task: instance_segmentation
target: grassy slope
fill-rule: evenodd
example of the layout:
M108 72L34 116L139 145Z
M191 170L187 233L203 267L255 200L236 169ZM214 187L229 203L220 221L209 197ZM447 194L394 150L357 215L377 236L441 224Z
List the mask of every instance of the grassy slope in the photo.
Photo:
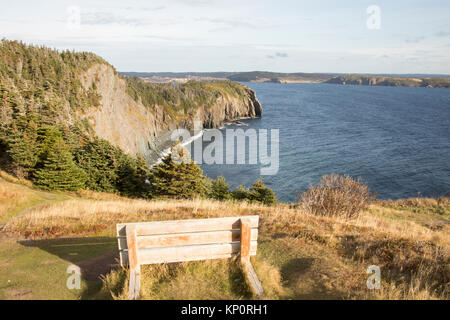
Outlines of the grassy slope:
M299 299L424 298L448 298L450 226L450 202L425 199L375 203L358 218L351 220L304 215L298 208L281 204L275 207L267 207L254 204L210 201L206 200L176 201L150 201L126 199L113 195L84 192L78 194L44 193L20 184L8 182L0 177L0 201L6 222L0 234L0 265L5 272L0 273L0 298L41 298L58 299L125 298L127 289L127 270L117 269L109 273L117 253L114 227L116 222L218 217L222 216L258 214L261 218L258 253L253 262L257 273L264 286L267 298ZM170 265L148 266L143 267L142 294L143 299L199 299L226 298L231 299L252 298L237 262L218 260ZM372 264L380 265L382 272L382 290L374 292L366 289L366 268ZM77 264L83 270L82 290L66 289L67 267L71 264ZM6 189L22 195L12 203ZM98 278L100 274L108 274L103 284Z
M81 290L68 290L66 286L67 274L67 267L92 258L106 255L115 251L117 243L115 238L95 237L76 239L64 239L31 241L24 238L0 233L0 266L2 271L0 275L0 299L69 299L92 298L100 290L101 284L97 279L82 280ZM19 180L0 170L0 231L8 221L24 215L30 210L39 210L54 204L72 199L80 199L80 195L64 193L46 192L31 188L29 182Z

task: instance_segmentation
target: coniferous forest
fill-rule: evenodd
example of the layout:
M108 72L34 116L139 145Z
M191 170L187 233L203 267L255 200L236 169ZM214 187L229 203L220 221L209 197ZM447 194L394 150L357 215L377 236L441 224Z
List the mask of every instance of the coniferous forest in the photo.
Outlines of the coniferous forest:
M159 197L176 198L186 198L201 197L255 201L271 204L276 203L276 197L273 191L265 186L259 179L249 191L243 185L232 192L223 177L213 180L206 178L199 166L192 161L180 164L173 163L169 155L153 168L140 156L132 157L111 143L96 136L88 121L75 115L87 109L100 106L101 95L94 82L87 90L80 81L81 74L97 63L110 65L104 60L92 53L63 51L29 45L16 41L1 40L0 49L0 167L19 178L31 180L35 186L47 190L62 190L75 191L81 189L114 193L132 197L151 198ZM149 108L158 104L175 111L180 108L186 111L200 104L208 105L219 92L227 92L238 96L243 94L240 86L230 82L207 83L189 82L181 87L143 83L137 78L126 78L128 94Z

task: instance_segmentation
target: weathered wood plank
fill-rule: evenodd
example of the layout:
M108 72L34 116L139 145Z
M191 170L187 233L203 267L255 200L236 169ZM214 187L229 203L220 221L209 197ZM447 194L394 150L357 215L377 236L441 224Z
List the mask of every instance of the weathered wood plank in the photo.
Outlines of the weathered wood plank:
M226 243L240 241L241 235L241 230L231 230L229 231L224 231L202 232L194 233L176 234L164 235L142 236L137 237L137 248L165 247L174 246L203 244ZM127 249L127 242L125 237L119 237L118 242L119 250ZM256 241L258 237L258 229L251 229L251 240Z
M255 216L168 221L161 221L141 223L125 223L116 225L121 264L123 266L130 265L129 299L138 299L140 290L140 264L151 264L203 260L229 258L236 256L240 253L245 274L253 292L259 296L263 294L263 289L250 262L249 256L256 255L259 217Z
M139 266L136 238L136 230L134 226L127 226L126 231L126 237L128 245L128 257L130 270L136 270L138 273L140 270L140 264Z
M140 273L133 269L130 270L129 288L129 292L128 299L131 300L135 300L139 298L140 292Z
M240 248L241 260L248 260L249 258L251 239L251 234L250 221L246 218L242 218L241 221L241 233Z
M160 221L137 223L129 223L117 224L116 228L118 237L125 236L126 225L135 226L137 231L137 236L146 235L171 234L180 233L215 231L238 230L240 229L240 219L243 217L228 217L226 218L196 219L186 220ZM257 228L258 226L259 216L245 216L251 220L251 228Z
M250 262L250 260L243 260L242 263L244 271L245 274L248 282L253 293L258 296L262 296L264 293L264 291L260 282Z
M137 245L138 249L144 248L165 247L177 246L194 245L206 244L227 243L240 241L240 231L236 230L230 231L202 232L197 233L177 234L169 235L147 236L140 236L137 240ZM257 229L254 229L253 238L257 241Z
M202 260L219 259L231 258L239 255L238 251L235 253L221 254L215 255L211 255L207 257L203 256L193 256L186 260L180 261L162 261L165 259L161 259L160 262L159 262L155 260L157 262L147 263L142 263L145 264L151 264L166 263L181 262L198 261ZM128 266L128 252L124 250L120 254L123 260L124 264L121 264L121 266L126 267Z
M127 237L119 237L117 238L118 242L118 248L119 250L123 250L128 249L126 238Z
M120 263L121 266L123 267L127 267L128 265L128 249L119 251Z
M160 248L144 249L139 249L138 253L141 264L148 264L165 263L213 259L216 257L230 257L240 251L240 242L234 243L202 245L184 246ZM256 255L257 241L252 241L250 248L250 255Z
M206 257L206 258L202 256L198 257L192 257L192 259L188 260L182 260L185 261L194 261L203 260L214 259L231 258L236 256L239 255L239 251L234 253L222 255L220 253L219 255ZM121 266L126 267L128 266L128 250L123 250L119 252ZM250 252L250 256L255 256L256 254L256 250ZM174 262L182 262L180 261L171 261ZM156 263L163 263L161 262L153 262ZM142 263L140 264L144 264L146 263Z
M128 298L130 300L135 300L135 294L136 278L135 273L137 272L133 269L130 269L129 280L128 291L129 289Z
M119 251L120 261L121 266L125 266L124 267L128 266L128 260L129 262L128 253L128 249L124 249ZM252 241L252 244L251 249L249 255L252 256L256 255L257 243L256 241ZM238 251L237 251L232 254L229 254L225 256L219 255L221 257L216 257L219 258L224 258L228 257L229 258L234 256L240 252ZM190 260L181 260L184 261L188 261L205 260L209 258L203 259L205 258L198 258L194 257L194 259ZM237 242L233 244L240 247L240 242ZM210 257L209 259L215 259L214 257ZM145 264L144 262L140 261L141 264ZM140 250L146 250L144 249L137 249ZM171 261L174 262L178 262L176 261ZM171 248L173 247L169 247L167 248ZM158 262L153 262L156 263Z
M246 278L250 286L252 291L255 295L260 296L263 294L263 289L261 284L252 266L250 261L251 239L251 232L250 221L246 218L241 218L241 229L240 254L241 260Z

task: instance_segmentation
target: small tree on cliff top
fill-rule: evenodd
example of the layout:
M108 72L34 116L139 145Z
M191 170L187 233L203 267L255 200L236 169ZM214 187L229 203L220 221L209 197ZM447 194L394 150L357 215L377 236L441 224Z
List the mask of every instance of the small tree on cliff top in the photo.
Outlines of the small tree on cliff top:
M230 186L226 181L226 180L223 176L219 176L216 180L212 180L211 185L211 192L210 196L214 199L221 200L231 199Z
M254 183L254 184L250 190L251 199L262 203L266 205L272 205L277 203L277 198L275 192L264 184L261 178Z
M190 160L190 156L186 149L178 147L174 147L171 152L172 153L163 158L162 162L155 167L152 171L151 180L154 196L158 196L182 199L188 199L204 195L206 190L204 183L205 178L201 169L194 161Z

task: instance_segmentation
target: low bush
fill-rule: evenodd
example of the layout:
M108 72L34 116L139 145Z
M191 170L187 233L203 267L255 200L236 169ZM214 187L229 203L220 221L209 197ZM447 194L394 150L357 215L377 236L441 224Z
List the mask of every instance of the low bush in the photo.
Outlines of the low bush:
M325 175L316 186L311 186L303 193L297 192L297 196L304 211L310 214L316 215L349 218L357 216L361 210L365 209L373 199L367 186L361 183L360 179L356 180L349 176L343 176L336 174L331 175Z

